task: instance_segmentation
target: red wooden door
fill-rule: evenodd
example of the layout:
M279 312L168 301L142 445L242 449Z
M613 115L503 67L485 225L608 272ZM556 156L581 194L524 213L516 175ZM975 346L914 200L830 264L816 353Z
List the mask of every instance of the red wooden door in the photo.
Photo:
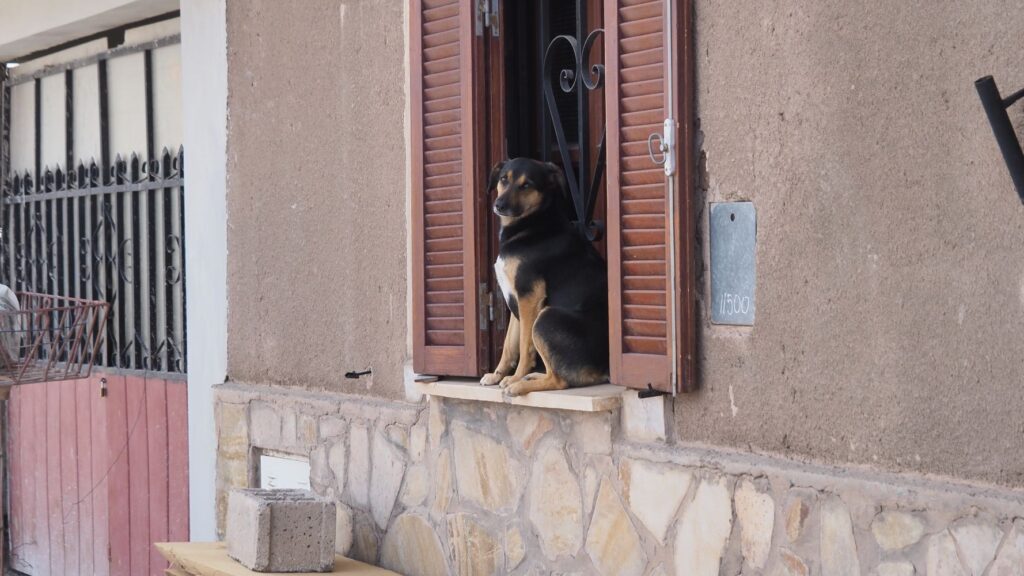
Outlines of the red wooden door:
M186 381L95 373L90 379L14 387L9 403L8 449L9 458L11 567L31 575L162 575L166 564L152 546L152 542L188 540L188 497ZM105 379L106 396L100 396Z

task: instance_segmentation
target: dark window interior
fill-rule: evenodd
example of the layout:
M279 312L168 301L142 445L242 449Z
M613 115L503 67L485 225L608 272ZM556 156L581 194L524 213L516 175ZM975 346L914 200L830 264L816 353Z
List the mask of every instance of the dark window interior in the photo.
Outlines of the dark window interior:
M502 139L504 146L496 145L494 149L503 149L508 158L528 157L564 165L543 93L543 59L549 44L558 35L568 35L582 40L593 30L602 27L603 3L599 0L521 0L502 3L501 83L504 87L504 122L491 122L491 131L501 125L505 130L493 135ZM568 45L562 42L552 54L552 69L555 99L571 159L570 169L577 174L579 170L579 124L582 114L589 125L590 172L585 178L592 178L598 145L604 129L604 90L586 91L582 100L578 90L567 94L558 87L558 70L576 68L575 57ZM500 355L509 313L498 296L495 321L491 326L489 358L491 367L496 365ZM593 218L602 221L605 216L605 193L603 182L598 191ZM491 217L489 257L491 263L497 255L497 221ZM598 41L591 51L588 65L603 62L603 42ZM571 198L567 195L564 202L567 213L573 214ZM489 281L495 294L500 293L489 269ZM599 240L595 244L602 255L606 253L604 242Z
M506 110L509 118L507 142L510 157L525 156L560 162L548 113L544 106L541 82L543 59L548 44L558 35L577 36L577 2L553 0L526 0L505 5L505 28ZM556 88L555 96L567 141L572 145L578 145L577 126L579 111L576 93L567 94ZM574 57L566 47L553 53L554 70L574 67ZM584 25L583 32L588 33L594 27ZM599 7L599 3L582 1Z

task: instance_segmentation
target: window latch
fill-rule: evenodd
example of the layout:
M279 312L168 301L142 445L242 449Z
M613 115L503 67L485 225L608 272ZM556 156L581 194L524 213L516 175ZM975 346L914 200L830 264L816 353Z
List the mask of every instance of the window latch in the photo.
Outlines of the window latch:
M485 28L489 28L492 37L498 37L500 28L499 25L499 0L475 0L475 32L477 36L483 36Z
M673 118L668 118L664 121L662 133L653 133L649 136L648 141L649 156L655 164L663 166L665 175L670 176L674 174L676 169L676 124Z

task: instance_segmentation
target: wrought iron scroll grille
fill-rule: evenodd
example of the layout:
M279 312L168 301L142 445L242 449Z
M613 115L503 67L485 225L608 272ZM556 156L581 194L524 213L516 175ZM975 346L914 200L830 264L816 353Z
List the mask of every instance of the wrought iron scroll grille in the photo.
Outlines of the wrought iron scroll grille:
M0 188L3 227L0 239L0 280L16 290L109 302L110 310L96 365L112 368L184 374L186 346L184 260L184 149L155 151L152 49L178 41L176 37L139 46L114 49L104 54L3 83L0 116ZM109 58L140 51L144 53L147 150L110 159L109 110L106 65ZM98 74L101 159L67 166L74 159L73 76L94 62ZM63 166L39 166L42 76L60 74L65 77L67 163ZM12 85L33 81L35 90L35 170L12 174L9 168Z
M603 224L592 219L605 168L605 128L601 129L596 160L592 163L590 142L591 138L589 106L592 93L602 88L604 80L604 65L600 63L588 66L595 41L604 34L604 29L596 29L584 36L586 21L586 0L576 0L576 35L559 35L552 39L544 52L542 85L545 105L551 120L551 125L565 171L574 211L575 222L581 233L591 240L599 239L603 234ZM576 94L575 110L577 154L574 160L555 93L555 78L554 69L559 61L572 63L572 68L562 68L557 75L558 89L567 94ZM571 59L564 58L567 49ZM584 38L582 44L578 38Z

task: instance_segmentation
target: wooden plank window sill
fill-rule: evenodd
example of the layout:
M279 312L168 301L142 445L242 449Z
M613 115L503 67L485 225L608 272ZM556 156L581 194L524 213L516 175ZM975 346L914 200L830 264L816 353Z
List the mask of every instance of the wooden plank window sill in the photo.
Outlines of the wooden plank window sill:
M535 407L541 408L589 412L611 411L620 407L624 388L613 384L607 384L556 391L534 392L518 397L505 396L502 389L497 386L481 386L478 381L466 379L442 379L434 381L416 381L415 386L418 391L426 395L437 397Z
M183 542L179 543L155 543L155 547L171 564L168 574L183 574L189 576L259 576L272 573L260 573L249 570L228 556L225 544L221 542ZM325 573L290 573L289 576L322 576L326 574L344 574L354 576L399 576L394 572L376 567L337 555L332 571Z

